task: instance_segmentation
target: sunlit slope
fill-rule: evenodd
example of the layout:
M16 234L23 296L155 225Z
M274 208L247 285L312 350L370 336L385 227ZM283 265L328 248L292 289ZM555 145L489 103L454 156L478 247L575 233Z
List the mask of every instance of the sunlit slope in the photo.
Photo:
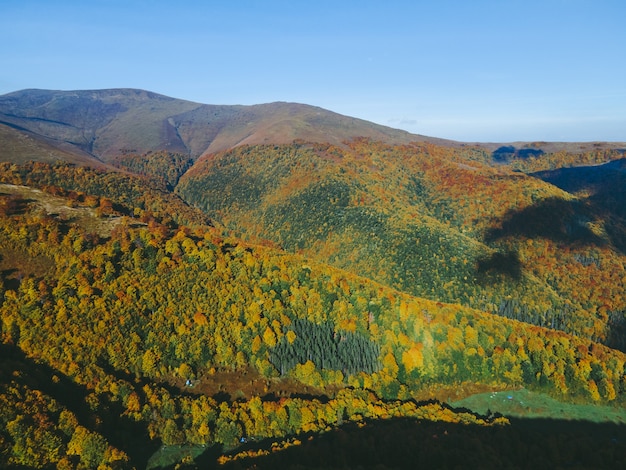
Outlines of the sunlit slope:
M216 105L196 103L138 89L104 89L98 90L58 91L50 90L23 90L0 96L0 124L11 126L46 140L51 147L83 155L88 154L104 161L110 161L122 155L164 151L184 154L194 159L205 153L226 150L243 144L290 143L298 139L316 142L330 142L340 146L343 141L362 136L386 142L407 143L414 141L449 142L445 140L418 135L340 114L314 106L296 103L279 102L255 105ZM4 145L1 133L0 145Z
M46 138L60 146L71 146L104 160L126 151L137 151L141 153L151 150L187 151L185 146L168 120L171 116L197 108L199 104L183 100L178 100L142 90L126 89L59 91L45 90L24 90L0 96L0 122L19 127Z
M183 177L176 191L186 200L246 239L268 239L289 251L301 253L415 295L441 301L454 302L597 339L606 339L608 318L598 317L597 308L623 309L625 304L621 291L624 260L598 226L587 217L589 209L573 195L537 179L507 168L481 163L490 160L484 150L473 148L456 149L433 146L389 146L358 140L347 149L326 145L249 146L203 158ZM616 287L609 306L593 280L595 275ZM555 264L561 276L554 280ZM598 261L585 263L586 256Z
M51 163L57 161L65 161L80 164L85 164L98 167L103 166L102 162L85 152L77 148L67 144L63 145L58 142L53 142L43 137L25 130L9 126L9 125L0 124L0 161L18 163L29 161L41 161Z

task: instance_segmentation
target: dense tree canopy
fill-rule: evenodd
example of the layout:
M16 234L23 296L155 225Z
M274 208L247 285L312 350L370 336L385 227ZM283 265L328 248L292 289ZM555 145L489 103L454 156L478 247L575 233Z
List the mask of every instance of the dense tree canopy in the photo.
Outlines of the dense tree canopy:
M246 440L281 439L307 432L321 433L346 423L393 417L483 425L507 425L507 419L477 416L422 399L438 397L441 389L528 387L574 402L624 404L626 354L606 346L620 345L621 312L626 311L624 257L605 236L609 221L598 227L573 206L572 218L563 221L566 236L574 221L599 237L585 244L537 233L514 233L511 210L519 211L555 197L567 202L576 196L489 164L480 150L418 146L390 147L359 140L343 148L307 145L244 147L211 158L188 172L177 192L226 226L225 230L168 190L165 181L62 164L0 165L0 192L0 332L4 359L0 365L0 466L120 468L143 461L136 448L151 448L149 443L217 445L226 452ZM163 164L184 167L185 160L163 153ZM230 229L247 233L238 238ZM473 197L461 197L469 187Z

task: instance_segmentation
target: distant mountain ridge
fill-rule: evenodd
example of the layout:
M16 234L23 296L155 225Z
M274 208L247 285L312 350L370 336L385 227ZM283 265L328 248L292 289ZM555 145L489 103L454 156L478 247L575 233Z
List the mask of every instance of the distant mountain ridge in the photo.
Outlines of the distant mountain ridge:
M280 102L256 105L208 105L172 98L143 90L129 89L108 89L76 91L24 90L0 96L0 126L12 128L14 133L5 132L4 139L16 139L15 132L25 135L44 146L52 146L59 150L68 151L87 159L94 158L106 162L123 152L144 153L150 151L163 150L187 153L194 159L204 154L229 149L243 144L288 143L298 140L336 144L358 137L399 144L420 141L443 143L450 141L417 135L339 114L317 107L303 104Z

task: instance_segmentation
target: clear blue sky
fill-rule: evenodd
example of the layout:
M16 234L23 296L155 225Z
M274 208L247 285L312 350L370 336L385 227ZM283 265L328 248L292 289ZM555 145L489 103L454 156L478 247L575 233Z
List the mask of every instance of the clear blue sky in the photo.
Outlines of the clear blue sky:
M626 0L468 0L292 1L84 0L0 0L0 94L27 88L71 90L124 87L141 88L174 97L210 104L252 104L276 101L300 102L422 134L459 140L508 142L518 140L581 141L599 140L626 141Z

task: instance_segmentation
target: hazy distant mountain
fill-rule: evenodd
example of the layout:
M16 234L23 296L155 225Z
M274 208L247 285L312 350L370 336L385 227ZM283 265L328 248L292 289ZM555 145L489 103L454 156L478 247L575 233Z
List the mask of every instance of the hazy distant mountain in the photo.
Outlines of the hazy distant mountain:
M335 113L321 108L302 104L280 102L250 106L236 105L209 105L171 98L146 91L130 89L110 89L112 90L72 91L25 90L0 96L0 124L20 131L34 140L74 153L77 158L90 155L106 161L123 152L143 154L148 151L163 150L188 153L193 159L203 154L227 149L244 144L275 143L290 143L297 139L338 144L356 137L366 137L383 142L404 143L420 141L446 142L440 139L425 137ZM14 133L4 132L1 137L4 146L18 138Z

